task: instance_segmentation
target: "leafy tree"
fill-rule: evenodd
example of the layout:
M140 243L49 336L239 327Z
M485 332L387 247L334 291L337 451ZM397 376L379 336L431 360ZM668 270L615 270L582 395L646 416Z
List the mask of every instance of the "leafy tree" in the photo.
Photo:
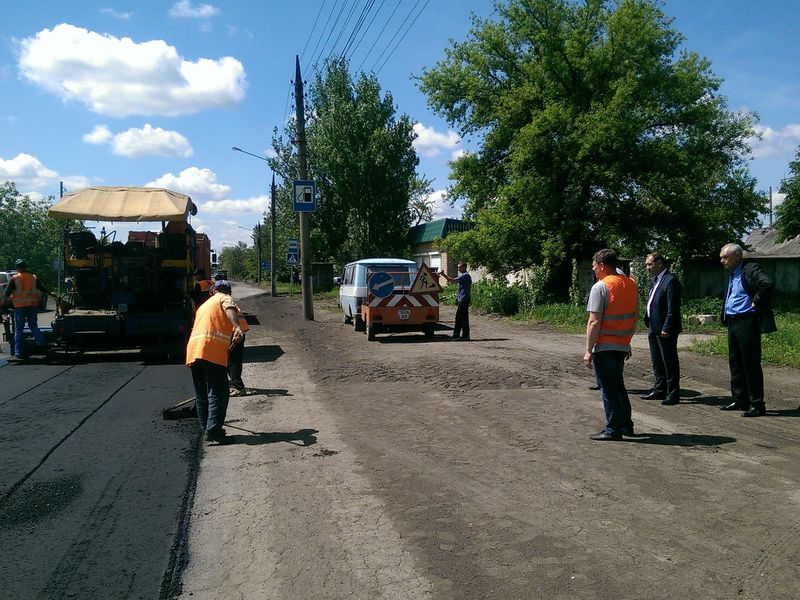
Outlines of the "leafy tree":
M219 256L219 260L220 268L227 271L229 279L242 279L248 275L247 264L254 249L248 247L246 243L239 241L236 246L227 246L223 248Z
M407 232L411 218L409 203L416 177L415 170L418 160L412 145L415 135L408 115L396 116L391 94L382 92L376 77L362 73L353 78L348 70L348 62L341 58L328 59L316 75L308 92L306 137L309 155L308 177L316 180L318 194L317 211L310 216L313 260L332 260L341 264L354 258L405 253L407 246ZM271 162L274 170L284 178L283 190L287 190L298 173L290 142L296 137L291 123L282 135L273 134L273 147L277 155ZM278 205L281 213L291 209L291 194L288 206ZM286 201L285 193L280 195L282 203Z
M53 270L53 261L62 258L63 234L65 227L83 226L79 221L55 219L48 216L47 212L53 201L53 196L33 200L29 195L19 193L14 182L6 181L0 185L0 269L5 270L13 269L15 260L20 257L25 260L29 269L37 275L50 289L55 290L57 274Z
M409 209L411 220L411 224L415 226L425 222L430 222L433 218L434 201L429 198L434 191L431 185L434 182L424 177L416 177L413 182L411 189L411 196L409 204Z
M781 182L780 192L786 195L782 203L776 207L777 218L776 225L779 241L784 241L800 235L800 148L798 148L795 159L789 163L790 176Z
M730 112L718 90L722 81L711 73L709 61L679 47L683 40L654 0L583 0L512 0L497 6L497 21L474 19L470 37L445 49L446 58L431 69L425 69L418 80L432 107L463 135L481 138L480 151L460 157L452 168L452 196L466 199L465 215L477 222L471 231L447 236L446 246L498 274L534 264L547 265L558 291L567 294L570 258L590 255L598 246L611 245L637 255L654 246L671 256L709 253L755 224L763 202L746 167L754 116Z

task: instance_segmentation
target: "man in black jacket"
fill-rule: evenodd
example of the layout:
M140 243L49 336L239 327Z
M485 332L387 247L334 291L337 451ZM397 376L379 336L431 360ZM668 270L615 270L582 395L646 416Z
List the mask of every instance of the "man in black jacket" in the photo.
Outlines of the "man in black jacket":
M761 334L777 331L771 304L771 299L774 283L760 268L756 263L745 263L742 259L742 248L736 244L727 244L720 251L720 263L731 272L728 288L722 310L722 322L728 329L728 345L731 382L732 403L721 407L725 411L742 410L745 417L763 416L766 412L764 397L763 371L761 365Z
M681 312L681 283L667 268L666 259L658 252L653 252L646 257L645 266L653 280L646 307L644 321L648 329L648 339L655 380L652 390L640 398L651 400L662 400L661 405L675 405L679 403L680 389L680 368L677 348L678 336L682 331Z

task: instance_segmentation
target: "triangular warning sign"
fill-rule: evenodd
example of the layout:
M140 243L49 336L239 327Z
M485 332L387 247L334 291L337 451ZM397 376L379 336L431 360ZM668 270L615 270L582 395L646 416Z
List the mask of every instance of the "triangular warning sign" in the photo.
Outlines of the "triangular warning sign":
M442 292L442 288L438 281L438 277L432 273L427 265L422 264L411 287L410 292L415 294L420 293Z

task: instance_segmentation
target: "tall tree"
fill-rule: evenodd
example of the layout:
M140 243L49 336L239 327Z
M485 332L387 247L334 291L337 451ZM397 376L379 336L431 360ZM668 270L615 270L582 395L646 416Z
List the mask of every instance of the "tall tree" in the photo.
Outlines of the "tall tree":
M683 38L653 0L583 0L511 0L497 7L497 21L475 19L468 39L446 48L446 58L420 76L420 87L428 96L430 105L464 135L480 138L480 151L460 157L453 166L453 196L466 199L466 215L477 221L474 230L447 237L468 258L499 273L533 264L551 265L555 270L601 244L612 244L627 252L639 253L654 246L674 256L710 252L755 224L763 202L746 167L754 116L730 112L707 60L680 48ZM570 280L567 276L559 284L564 292Z
M14 182L6 181L0 185L0 269L12 269L15 259L21 258L26 261L30 270L35 273L50 289L56 290L56 273L53 269L53 261L62 257L63 233L65 227L82 226L78 221L54 219L48 216L47 212L53 200L53 196L34 200L29 195L20 193Z
M783 201L776 209L777 216L776 225L779 241L784 241L800 235L800 146L794 160L789 163L789 176L781 182L780 192L786 195Z
M315 260L333 260L341 264L354 258L405 253L410 218L409 203L416 176L417 155L412 145L415 135L408 115L397 115L391 94L383 93L376 77L362 73L352 78L345 58L328 59L316 74L308 94L306 133L309 153L308 176L316 180L318 193L317 210L310 218L312 249ZM283 176L287 186L296 176L290 143L295 137L291 124L283 134L273 136L273 147L277 156L271 161L275 170Z

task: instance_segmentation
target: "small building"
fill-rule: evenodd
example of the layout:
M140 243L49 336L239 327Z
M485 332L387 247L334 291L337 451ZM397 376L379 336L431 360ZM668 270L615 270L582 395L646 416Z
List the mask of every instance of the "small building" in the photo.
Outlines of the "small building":
M786 294L796 295L800 290L800 235L779 243L777 231L773 228L755 228L745 240L745 245L749 250L744 251L744 258L757 261L762 269L766 273L774 280L776 292L781 295Z
M450 275L455 275L458 258L448 256L447 251L440 248L438 242L454 232L461 232L471 229L471 225L459 219L443 218L409 228L409 243L413 260L419 265L425 264L435 271L442 271Z

